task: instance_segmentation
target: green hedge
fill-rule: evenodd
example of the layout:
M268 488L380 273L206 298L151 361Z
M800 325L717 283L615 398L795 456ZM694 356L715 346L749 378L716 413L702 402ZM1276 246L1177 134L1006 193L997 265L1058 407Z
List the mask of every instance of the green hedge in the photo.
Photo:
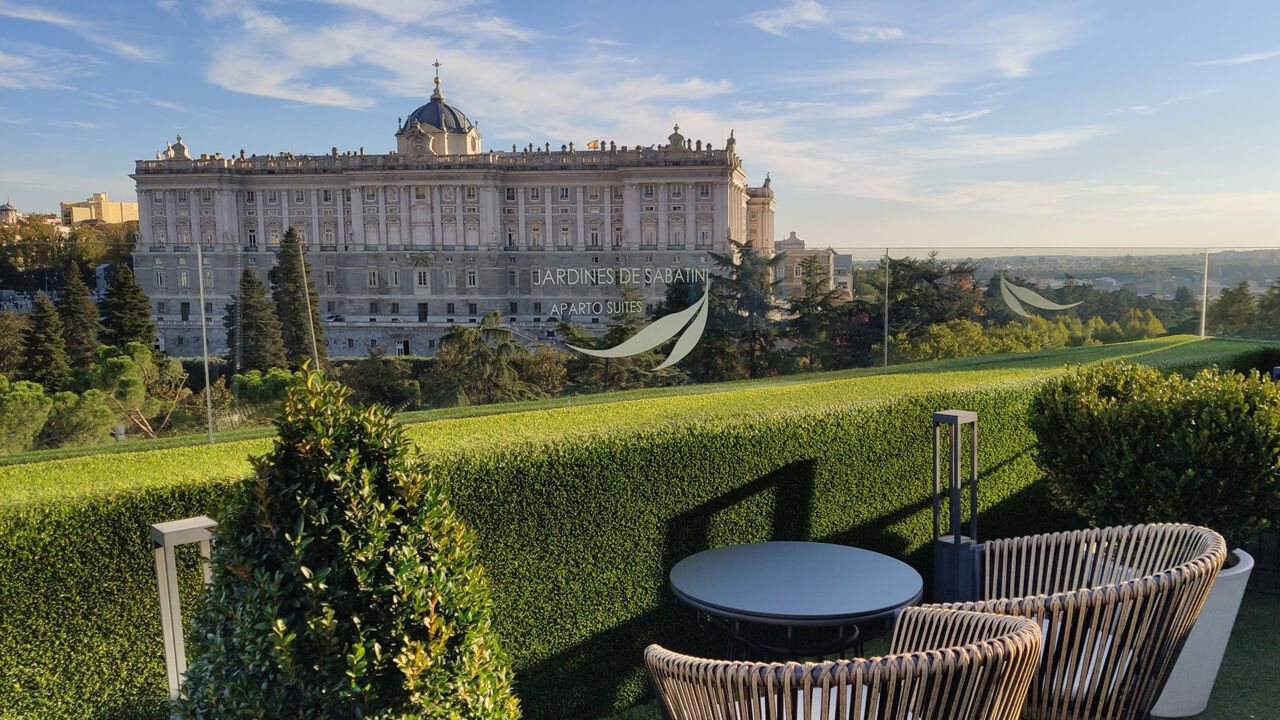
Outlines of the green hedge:
M708 635L673 609L665 574L678 559L709 546L768 539L816 539L855 544L904 557L928 575L930 412L951 407L977 410L981 416L982 534L989 537L1055 529L1075 522L1050 510L1033 461L1025 414L1031 392L1052 369L975 369L971 371L875 377L463 419L410 426L409 431L476 538L498 605L497 627L516 664L518 694L528 719L596 718L631 704L647 692L640 650L652 641L691 652L715 652ZM209 512L225 499L244 454L265 450L264 440L235 444L75 459L0 468L0 718L163 718L167 715L156 594L147 529L150 523ZM1258 345L1197 343L1219 363L1237 363ZM184 578L188 592L195 590L195 564L188 558ZM1165 349L1185 361L1186 349Z

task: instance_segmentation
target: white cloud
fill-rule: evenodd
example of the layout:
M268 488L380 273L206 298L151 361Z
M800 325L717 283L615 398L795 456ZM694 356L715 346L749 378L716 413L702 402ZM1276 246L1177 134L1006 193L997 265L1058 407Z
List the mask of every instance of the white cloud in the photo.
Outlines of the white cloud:
M98 129L103 127L102 124L84 121L57 121L53 123L56 126L77 129Z
M87 19L74 17L42 8L13 3L6 0L0 0L0 17L7 17L15 19L49 24L77 34L82 38L103 47L114 54L127 59L144 62L159 62L163 59L159 54L133 44L118 40L110 36L115 32Z
M869 26L862 26L842 33L854 41L861 42L866 42L885 41L899 39L903 37L905 33L901 28L895 27Z
M908 149L907 152L916 157L938 160L1001 160L1012 159L1075 146L1108 133L1109 129L1100 125L1089 125L1080 128L1065 130L1052 130L1018 135L998 134L959 134L947 136L942 142L934 146Z
M1267 51L1235 57L1203 61L1197 63L1197 65L1205 66L1220 65L1235 65L1248 64L1278 57L1280 57L1280 49L1276 49Z
M784 36L789 28L805 28L829 23L830 19L826 8L815 0L791 0L785 5L775 9L756 12L748 17L747 21L759 29L775 35Z
M1114 109L1110 112L1116 114L1153 115L1174 104L1197 99L1222 92L1220 88L1212 88L1190 94L1171 97L1155 104L1143 104Z
M993 111L988 108L978 110L958 112L925 113L920 115L919 119L927 122L946 123L951 123L967 121L988 115Z

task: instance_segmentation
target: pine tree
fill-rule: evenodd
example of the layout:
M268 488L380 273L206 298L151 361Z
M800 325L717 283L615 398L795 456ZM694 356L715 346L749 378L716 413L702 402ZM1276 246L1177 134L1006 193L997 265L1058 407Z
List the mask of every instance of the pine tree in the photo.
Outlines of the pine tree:
M276 255L276 263L269 273L272 296L281 326L283 342L288 362L299 365L305 360L313 358L313 348L317 357L312 362L327 363L327 354L318 309L318 296L310 279L311 270L296 232L291 226L282 239Z
M63 325L63 334L67 356L73 367L84 367L88 365L92 353L99 345L98 336L101 330L97 306L89 295L89 291L82 278L79 266L73 262L67 274L62 296L57 303L58 312Z
M282 336L281 324L275 313L275 309L267 299L265 286L247 266L243 271L235 300L227 306L224 324L227 330L227 344L230 354L230 360L237 374L252 370L265 371L274 367L286 367L287 361Z
M49 392L56 391L69 372L70 368L63 335L63 325L52 302L45 293L39 292L23 332L24 355L21 368L24 379L40 384Z
M152 320L149 297L136 282L131 268L125 263L120 263L116 267L101 304L102 330L98 336L102 343L122 348L132 341L151 347L157 343L156 327Z

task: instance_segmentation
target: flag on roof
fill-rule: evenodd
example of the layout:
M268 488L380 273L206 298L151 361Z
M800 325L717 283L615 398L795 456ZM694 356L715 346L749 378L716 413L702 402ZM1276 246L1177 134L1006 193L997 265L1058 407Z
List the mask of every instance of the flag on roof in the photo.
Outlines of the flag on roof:
M600 146L600 140L592 140L588 142L587 147L590 150L598 150Z

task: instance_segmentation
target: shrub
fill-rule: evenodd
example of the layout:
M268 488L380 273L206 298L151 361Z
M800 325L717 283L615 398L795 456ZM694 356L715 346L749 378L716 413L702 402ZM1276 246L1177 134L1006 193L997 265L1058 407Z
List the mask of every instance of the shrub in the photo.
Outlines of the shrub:
M302 717L326 719L419 717L498 720L518 717L509 668L490 625L491 604L487 583L476 561L471 536L450 509L438 484L412 465L407 441L387 410L376 406L358 411L344 404L348 390L313 373L290 389L277 424L280 435L271 454L254 460L256 477L246 483L220 520L215 536L212 584L195 623L193 660L188 669L180 715L196 718Z
M258 370L252 370L246 373L233 375L230 385L231 394L239 403L268 403L282 400L290 383L295 379L297 373L281 368L273 368L264 373Z
M1250 376L1207 369L1188 379L1175 373L1166 377L1150 367L1120 363L1081 368L1049 382L1034 398L1029 422L1038 439L1038 461L1060 501L1099 526L1152 522L1191 522L1217 529L1233 547L1247 543L1271 523L1280 520L1280 389L1251 372Z

